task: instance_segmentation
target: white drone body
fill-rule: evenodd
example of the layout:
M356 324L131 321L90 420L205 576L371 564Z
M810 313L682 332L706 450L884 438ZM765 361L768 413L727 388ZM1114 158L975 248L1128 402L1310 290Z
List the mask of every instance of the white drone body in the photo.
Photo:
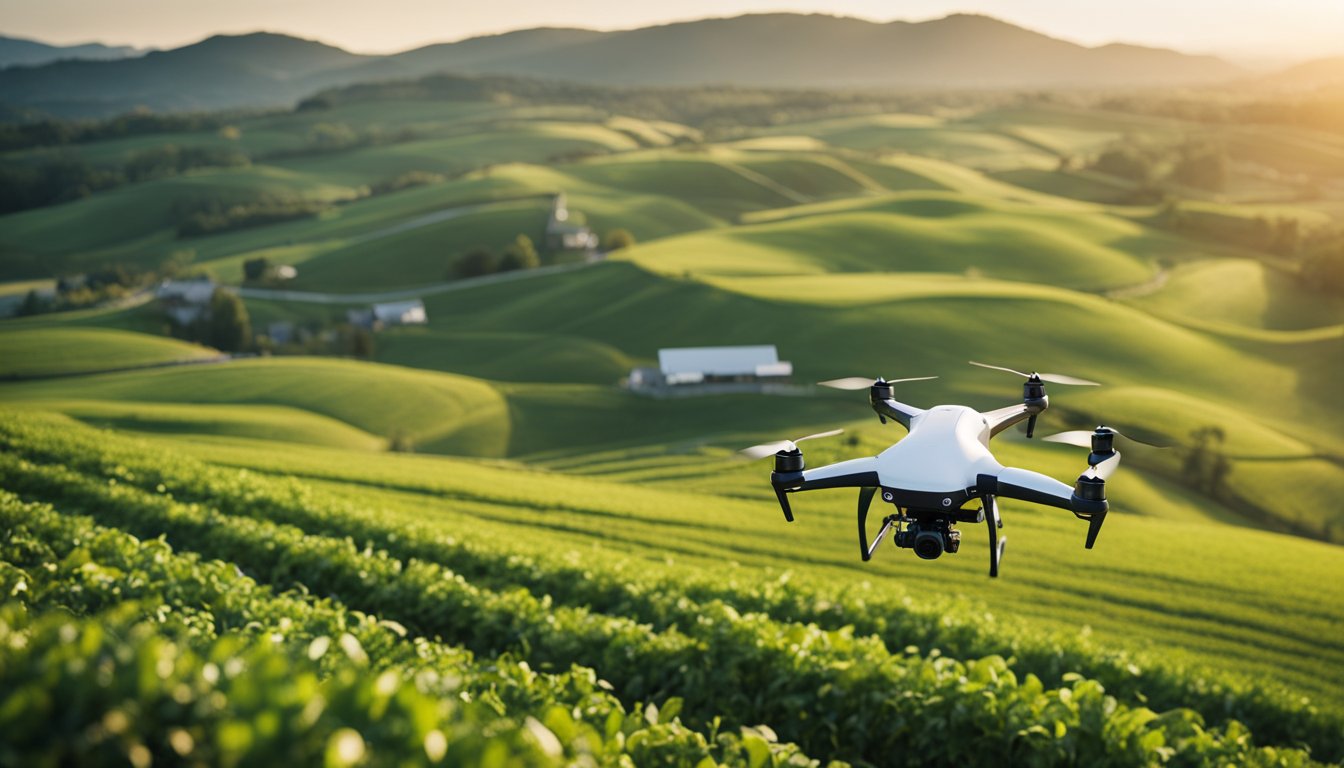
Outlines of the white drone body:
M950 500L945 506L951 506L953 497L976 485L978 475L994 475L1015 485L1064 498L1071 497L1072 488L1057 480L1030 470L1005 467L995 460L989 448L991 434L990 423L985 415L965 406L941 405L917 413L910 418L910 434L875 457L854 459L803 472L804 478L813 481L865 472L876 472L880 486L943 495Z
M894 525L896 546L913 549L924 560L959 550L960 534L954 527L957 522L987 522L990 535L990 576L997 577L1005 540L997 535L1002 525L995 502L998 497L1013 498L1068 510L1090 523L1085 546L1092 549L1109 506L1104 493L1105 479L1119 463L1120 455L1112 446L1116 431L1101 426L1093 433L1065 433L1045 439L1091 447L1087 469L1073 486L1032 470L1003 466L989 450L992 437L1022 421L1028 421L1028 438L1033 433L1036 417L1048 407L1044 381L1086 385L1095 383L1063 376L1036 373L1026 375L1022 403L983 413L962 405L940 405L924 410L893 399L891 383L885 380L845 379L822 383L844 389L869 388L870 404L884 423L890 419L907 427L909 434L878 455L807 469L795 441L779 441L743 451L753 457L775 454L775 469L770 478L787 521L793 520L788 494L800 491L848 487L859 488L858 525L861 557L867 561ZM870 546L866 526L869 505L879 490L883 501L896 507L897 512L884 518L882 527ZM979 500L980 507L967 510L966 504ZM835 431L802 439L827 436Z

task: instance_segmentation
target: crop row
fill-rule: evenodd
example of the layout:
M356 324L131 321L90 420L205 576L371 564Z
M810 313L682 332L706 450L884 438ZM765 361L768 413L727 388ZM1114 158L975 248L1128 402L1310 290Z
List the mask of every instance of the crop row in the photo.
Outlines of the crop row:
M198 701L218 690L208 687L171 706L157 700L165 691L128 688L147 659L142 648L120 646L88 624L58 620L59 632L77 633L76 645L89 644L84 656L29 652L0 663L0 733L7 734L0 749L0 764L89 763L105 751L113 735L124 756L143 749L152 757L186 757L181 747L188 744L193 762L237 765L278 754L315 758L334 732L329 726L379 722L364 750L384 761L439 756L452 763L477 762L482 746L520 762L550 763L538 757L614 765L627 755L637 764L714 762L733 765L806 765L812 763L789 745L769 744L769 731L702 736L679 723L676 700L626 711L589 669L575 668L562 675L540 674L507 659L475 664L469 651L419 639L407 642L399 625L349 611L337 603L301 594L276 595L227 564L173 551L162 539L143 542L126 533L97 526L88 517L63 515L0 491L0 594L21 598L6 609L7 631L44 637L46 622L29 632L17 608L51 612L54 607L84 615L109 614L137 645L153 634L171 642L156 649L175 658L192 651L207 659L219 656L222 636L246 649L235 654L243 662L269 648L319 674L317 685L339 687L361 675L379 681L379 690L413 686L394 697L417 713L410 723L401 708L378 716L379 700L370 711L337 710L330 721L296 722L286 707L291 690L273 690L275 680L256 681L265 698L278 697L279 706L267 707L225 695L216 705ZM225 717L250 729L240 709L255 708L254 717L285 724L282 730L220 739L219 719ZM521 723L531 735L520 753L517 739L497 739L497 745L460 742L460 730L445 726L462 719L473 733L508 734ZM118 734L101 732L98 725L121 714L129 718ZM85 672L121 661L122 667L102 669L93 687ZM469 702L467 712L423 702ZM384 734L409 731L410 742L387 741ZM166 705L181 717L164 720L153 715ZM215 668L230 669L237 662L215 660ZM275 738L281 738L286 749L275 753ZM364 741L367 729L350 730ZM310 704L303 718L317 717ZM439 737L425 728L438 723Z
M782 622L814 623L829 630L851 626L859 635L877 634L891 649L908 646L939 647L958 657L977 657L1005 651L1015 656L1012 668L1018 675L1035 674L1055 686L1077 669L1095 678L1120 700L1163 708L1191 705L1216 725L1242 720L1266 743L1308 743L1316 754L1332 760L1344 756L1344 724L1337 715L1308 709L1271 688L1199 674L1175 667L1136 666L1126 654L1107 654L1077 641L1010 632L1001 625L985 625L975 615L922 609L874 593L832 594L793 583L742 584L686 576L672 583L591 562L573 563L558 555L520 554L515 547L467 539L460 529L450 541L439 530L404 520L393 521L315 491L303 483L251 473L211 468L197 462L138 455L136 451L118 450L107 441L81 440L75 449L68 436L10 427L10 440L31 457L50 458L73 453L80 468L145 488L163 487L180 498L205 500L227 514L258 516L297 525L310 532L349 537L373 544L395 555L439 563L481 585L497 588L524 586L558 604L587 606L601 613L629 617L661 629L678 625L694 635L705 604L723 600L740 611L762 612Z
M383 615L479 649L518 649L538 664L591 663L627 697L681 694L691 720L723 712L729 725L764 721L811 753L876 762L997 764L1002 758L1142 765L1167 760L1260 763L1307 762L1303 752L1254 748L1244 728L1204 729L1197 713L1182 709L1162 715L1117 704L1097 682L1075 677L1059 690L1047 691L1034 676L1020 682L1000 657L969 662L890 655L879 641L802 625L778 623L762 615L742 615L720 603L704 604L694 639L672 629L659 634L626 619L555 606L522 590L498 593L476 588L437 564L397 559L382 551L360 550L350 540L303 535L301 531L267 521L226 515L202 505L187 505L109 481L90 479L62 467L31 464L0 456L0 475L5 485L87 511L148 536L161 532L186 547L231 560L275 584L302 582L315 592L336 595L351 606L376 605Z

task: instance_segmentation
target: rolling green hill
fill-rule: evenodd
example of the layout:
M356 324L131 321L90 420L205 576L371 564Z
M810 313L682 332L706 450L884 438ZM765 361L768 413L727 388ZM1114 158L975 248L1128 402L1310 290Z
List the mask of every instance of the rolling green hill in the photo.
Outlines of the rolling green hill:
M774 212L774 218L755 217L758 224L665 240L634 250L628 257L645 268L661 272L716 276L778 275L829 272L913 272L976 273L995 278L1029 281L1048 273L1053 284L1088 289L1144 282L1152 269L1131 255L1139 252L1155 259L1178 252L1185 245L1116 218L1080 215L951 194L909 193L875 202L837 206L814 206Z
M97 327L47 327L0 331L0 379L16 379L88 373L101 371L213 359L219 354L215 350L198 345L158 336Z
M135 267L152 267L183 244L176 242L180 207L199 201L218 201L226 207L269 197L324 202L353 199L360 193L351 187L328 184L279 168L255 167L238 170L209 171L125 187L70 203L8 215L0 223L0 257L4 260L6 275L14 277L68 273L95 268L119 256Z
M804 97L706 89L694 98L727 103L694 119L666 111L686 95L633 91L585 105L559 84L513 99L482 99L483 83L445 78L437 92L424 82L331 92L303 110L239 118L236 130L165 134L162 141L245 144L254 164L124 184L69 203L0 217L0 277L51 276L113 264L154 269L167 258L236 286L250 258L298 267L287 296L250 282L243 293L254 329L294 322L304 342L208 365L172 365L212 353L170 338L161 308L132 302L0 321L0 374L27 379L0 382L0 596L0 669L0 732L20 708L7 695L49 702L83 735L128 699L104 702L92 674L155 682L130 698L147 713L189 689L267 722L288 723L323 693L364 685L278 748L260 725L246 748L198 713L172 725L128 724L156 762L170 762L189 733L199 759L313 762L358 734L371 759L421 759L442 737L447 760L467 764L488 731L498 761L612 764L936 764L1301 765L1344 758L1341 544L1344 540L1344 424L1338 404L1344 306L1299 275L1300 253L1252 236L1297 227L1303 253L1344 221L1344 196L1289 167L1334 145L1294 129L1207 125L1024 98L935 108L917 99L812 111ZM904 433L874 419L863 395L809 387L809 382L849 375L941 378L899 385L898 398L923 407L951 401L987 411L1019 400L1021 381L967 360L1086 376L1104 387L1053 386L1038 434L1109 424L1172 448L1121 447L1125 463L1107 483L1112 513L1094 551L1082 548L1086 526L1061 511L1006 502L1004 578L987 580L984 527L965 524L962 551L929 563L886 544L868 564L857 558L852 491L795 496L796 523L785 524L768 485L769 463L741 460L741 446L843 426L846 435L806 444L810 466L881 452ZM655 365L659 348L772 343L794 367L794 387L783 392L653 398L619 388L632 367ZM1263 169L1233 140L1225 193L1163 187L1173 200L1132 205L1139 184L1089 170L1085 159L1121 140L1176 146L1216 136L1258 141ZM179 230L181 206L198 195L232 207L273 194L314 203L310 216L203 235ZM546 252L543 229L556 194L564 194L572 222L631 233L636 243L601 257ZM521 233L566 268L462 280L453 264L472 248L498 249ZM1085 451L1006 432L994 439L997 459L1069 481L1085 468ZM348 348L345 309L420 294L429 322L380 328ZM490 45L589 45L622 36L559 32L421 53L489 58ZM69 146L84 161L118 163L156 145L144 135ZM231 669L230 652L275 674L212 682L193 663ZM339 122L356 140L317 151L310 140ZM135 651L168 647L181 664L166 674ZM51 277L0 285L0 297L51 286ZM65 749L41 726L22 749ZM774 105L766 126L728 117ZM38 163L46 150L21 150L5 162Z
M503 398L488 384L459 376L327 359L304 358L241 360L207 370L193 367L165 368L141 372L111 374L72 382L47 382L13 385L5 389L5 398L34 402L50 400L96 400L144 404L260 405L293 409L332 419L379 438L403 437L422 449L487 456L504 454L509 441L508 414ZM222 422L229 422L227 414L217 417Z

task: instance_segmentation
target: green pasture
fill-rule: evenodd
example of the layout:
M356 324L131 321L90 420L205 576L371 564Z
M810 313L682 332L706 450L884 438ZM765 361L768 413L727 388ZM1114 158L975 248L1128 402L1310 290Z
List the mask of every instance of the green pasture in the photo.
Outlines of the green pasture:
M725 225L725 221L707 213L669 192L633 192L595 183L582 176L586 163L560 165L551 167L527 164L507 164L494 167L480 175L499 185L530 191L536 194L564 193L571 214L601 234L620 227L630 231L640 242L689 231Z
M56 412L100 428L146 434L208 436L264 440L271 444L296 444L304 447L321 446L359 451L381 451L387 446L387 440L360 430L334 418L289 406L193 404L100 400L37 400L22 406L27 409Z
M136 267L156 267L169 252L190 247L176 242L175 206L206 197L226 204L251 202L260 196L299 197L307 200L332 202L355 198L360 192L350 187L328 184L282 169L257 165L250 168L206 171L119 188L66 204L31 210L0 217L0 261L6 277L72 272L99 267L112 259Z
M1259 261L1222 259L1195 262L1174 267L1161 291L1131 300L1133 304L1148 311L1170 317L1186 317L1208 323L1256 329L1294 331L1344 324L1344 301L1324 295L1310 295L1294 277Z
M427 217L441 215L448 210L509 200L538 197L551 191L500 178L470 175L461 179L405 189L392 193L362 198L328 209L318 216L266 226L181 240L173 246L190 251L197 262L215 271L222 279L241 281L241 264L245 259L265 256L279 263L292 263L358 239L377 239L387 232L412 228Z
M380 362L423 369L448 371L481 378L503 381L562 381L611 386L629 374L634 362L629 356L611 346L580 337L571 337L539 331L526 333L506 332L479 332L468 329L443 329L407 327L392 329L377 335L375 357Z
M1152 275L1152 267L1144 261L1181 253L1185 246L1181 242L1128 221L1099 214L1065 212L946 193L907 193L860 203L845 201L782 209L755 216L751 225L667 239L633 250L626 256L642 267L663 273L714 276L776 275L833 272L913 272L974 273L990 277L1090 289L1141 283Z
M992 178L1027 189L1047 194L1081 201L1112 205L1124 203L1132 192L1133 185L1116 178L1088 172L1021 168L991 173Z
M533 198L483 207L463 216L403 231L393 231L381 237L366 236L346 245L317 254L301 262L298 277L285 286L297 290L364 291L410 287L452 279L457 260L473 248L482 248L496 253L522 233L540 246L544 242L545 226L550 208L550 199Z
M697 129L677 123L661 120L650 120L618 115L609 119L604 123L605 127L627 134L641 145L653 147L667 146L682 141L699 141L703 134Z
M947 160L975 168L1047 167L1051 164L1052 150L1004 131L963 124L959 121L920 115L880 114L793 124L771 130L778 133L795 133L812 137L832 146L867 152L898 152Z
M709 215L727 221L732 221L746 211L777 207L799 202L796 196L802 193L783 186L771 179L742 171L726 160L702 151L660 150L596 159L566 168L568 173L589 183L628 193L661 195L681 200Z
M112 401L117 403L194 405L260 405L298 410L348 425L338 438L347 442L353 429L381 439L404 438L423 450L488 456L504 454L509 442L508 410L504 399L494 388L481 381L448 374L326 358L261 358L211 366L186 366L81 378L14 384L0 387L0 401L21 402L40 400Z
M390 99L341 103L327 108L261 116L243 121L239 125L244 141L250 131L284 133L303 140L315 125L323 123L343 124L358 132L382 131L389 132L407 129L416 133L424 133L455 127L465 122L489 121L509 114L510 107L487 101L444 101Z
M640 144L628 135L603 125L537 121L488 125L459 135L354 149L350 151L276 160L277 165L330 183L348 185L374 184L414 170L453 175L504 162L544 162L576 153L601 153L626 151L639 148Z
M0 378L33 378L75 374L199 360L217 356L218 352L206 347L165 337L98 327L16 327L0 326Z

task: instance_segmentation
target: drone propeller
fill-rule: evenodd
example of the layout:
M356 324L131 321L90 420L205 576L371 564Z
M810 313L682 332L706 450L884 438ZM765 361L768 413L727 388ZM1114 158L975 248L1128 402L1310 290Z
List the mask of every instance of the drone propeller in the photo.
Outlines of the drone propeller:
M1075 430L1057 433L1041 438L1041 440L1066 444L1084 448L1092 448L1092 438L1095 432L1090 430ZM1113 428L1101 426L1097 429L1106 431L1130 441L1151 447L1160 449L1170 447L1165 445L1155 443L1126 435Z
M1060 384L1071 385L1100 386L1098 382L1060 374L1042 373L1034 372L1029 374L1009 368L981 363L974 361L967 361L971 364L979 367L1013 373L1029 380L1035 378L1042 381Z
M1090 449L1089 461L1090 466L1080 479L1103 480L1107 479L1119 465L1120 454L1112 448L1115 437L1122 437L1129 441L1156 448L1166 447L1124 435L1113 428L1102 425L1092 431L1082 430L1067 431L1046 436L1042 440Z
M856 391L870 388L876 383L882 383L891 384L907 382L929 380L939 378L935 376L928 376L926 377L918 377L886 380L880 377L873 379L861 377L847 377L819 382L819 385L842 390Z
M1092 480L1106 480L1114 471L1119 466L1121 454L1117 452L1090 468L1083 473L1083 477Z
M845 430L836 429L820 433L810 435L793 440L782 440L753 446L740 450L740 454L751 460L762 458L783 451L787 452L797 450L796 443L807 440L832 436L840 434Z

